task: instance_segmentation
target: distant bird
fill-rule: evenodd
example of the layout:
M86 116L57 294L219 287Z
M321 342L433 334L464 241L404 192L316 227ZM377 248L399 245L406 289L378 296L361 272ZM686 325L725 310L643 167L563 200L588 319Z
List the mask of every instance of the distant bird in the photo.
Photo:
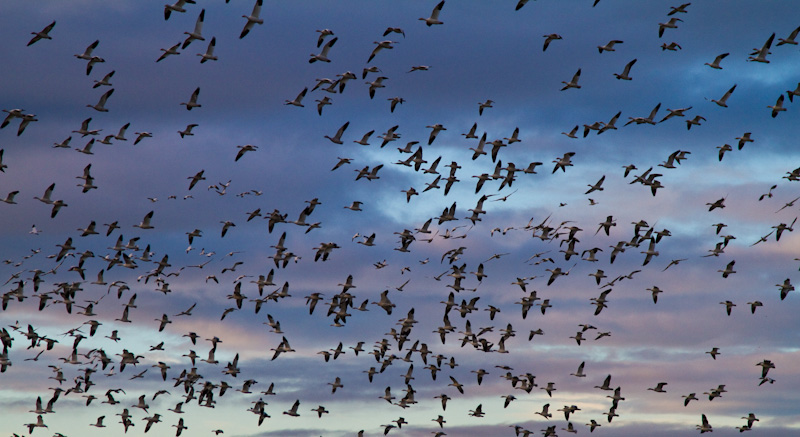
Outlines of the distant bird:
M800 32L800 27L796 27L790 34L789 37L785 39L781 38L777 38L779 42L775 46L780 46L786 44L794 45L798 45L798 42L796 40L797 37Z
M429 27L433 25L440 25L444 23L439 20L439 16L442 9L445 3L445 0L442 1L436 5L432 11L430 17L426 18L420 18L418 19L424 21L427 26Z
M239 36L239 40L243 38L248 34L255 24L263 24L264 20L259 17L262 5L263 5L263 0L256 0L252 12L249 16L245 15L241 16L247 20L242 31Z
M599 46L597 46L598 50L598 52L602 54L605 51L615 51L614 46L616 44L621 44L624 42L620 40L612 40L607 43L607 44Z
M544 35L543 36L545 39L545 43L544 41L542 52L546 51L550 44L553 40L559 40L563 39L561 36L555 33Z
M328 59L328 54L332 46L338 41L338 36L328 41L323 47L319 54L310 54L311 57L308 62L313 63L318 61L325 62L331 62L329 58Z
M27 44L27 47L37 42L42 39L46 39L50 40L53 38L48 34L54 27L57 21L53 21L53 22L46 26L45 28L38 32L31 32L34 36Z
M180 105L186 106L187 111L197 107L201 107L203 105L198 104L197 101L199 95L200 89L198 86L192 94L188 102L181 102Z
M672 17L668 22L664 23L659 23L659 30L658 34L660 39L662 37L665 29L670 28L672 29L677 28L677 22L682 20L678 18L674 17Z
M629 75L631 67L636 63L637 59L634 59L628 63L624 68L622 73L620 74L614 73L615 78L623 80L632 80L632 79Z
M779 112L785 111L788 109L784 107L783 106L784 96L785 95L781 94L776 101L775 105L768 105L767 107L771 109L773 109L772 110L771 114L773 118L775 118Z
M758 62L765 63L769 63L769 60L766 59L766 57L769 53L770 48L775 36L774 32L768 39L762 47L762 48L755 53L755 56L748 57L748 61Z
M235 146L239 149L235 158L235 162L242 158L246 152L254 151L258 149L258 147L253 145L248 144L243 146L239 145Z
M160 56L155 62L159 62L172 55L179 55L178 48L180 48L181 44L180 42L176 44L167 49L159 49L164 52Z
M690 3L684 3L679 6L675 7L674 6L670 6L670 12L666 15L670 16L673 15L677 13L687 13L686 8L692 4Z
M719 65L721 61L729 55L729 53L724 53L719 55L715 58L713 62L709 63L705 63L704 65L707 65L715 69L721 69L723 68Z
M169 19L173 11L181 13L186 12L184 6L188 3L193 4L196 2L193 0L177 0L175 4L168 4L164 6L164 17L165 21Z
M96 110L100 112L108 112L108 110L105 106L107 99L113 94L114 90L113 88L104 93L100 98L97 104L93 105L86 104L86 106Z
M212 38L208 45L205 53L199 53L196 55L201 57L200 64L204 63L210 60L213 61L217 61L218 57L214 55L214 53L216 42L216 38L212 36Z
M328 139L332 142L336 144L343 144L343 142L341 138L344 132L348 127L349 125L349 121L348 121L341 126L333 137L327 135L323 136Z
M732 93L735 89L737 85L735 83L723 96L720 100L711 99L711 101L722 107L728 107L726 102Z
M204 21L204 17L205 9L202 9L196 21L194 29L190 32L184 32L187 36L187 37L182 44L181 48L184 49L193 41L196 40L205 41L205 39L202 35L202 29Z
M291 105L300 107L304 107L302 103L302 99L303 99L308 91L307 87L300 92L294 100L285 100L285 105Z
M580 67L569 82L563 81L561 82L566 85L560 90L562 91L566 90L570 88L574 88L578 89L582 87L581 86L577 84L581 74L581 70Z

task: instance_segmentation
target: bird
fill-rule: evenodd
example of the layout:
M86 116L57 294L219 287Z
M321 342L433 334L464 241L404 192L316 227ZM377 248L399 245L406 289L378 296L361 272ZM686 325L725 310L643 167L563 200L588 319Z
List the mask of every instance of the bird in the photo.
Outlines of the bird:
M607 43L607 44L599 46L597 46L598 50L598 52L602 54L605 51L615 51L614 45L617 44L621 44L624 42L620 40L612 40Z
M197 107L203 106L197 103L197 99L199 95L200 89L198 86L192 94L188 102L183 102L179 104L185 106L187 110L190 110Z
M294 403L292 407L288 410L282 413L293 417L297 417L300 415L297 411L299 407L300 403L299 399L294 402Z
M151 211L145 215L143 219L139 224L133 226L142 229L152 229L155 227L150 224L155 211Z
M349 122L350 121L346 122L337 130L336 134L332 137L325 135L324 137L328 139L335 144L343 144L341 138L344 132L348 127L349 126Z
M768 105L767 107L771 109L772 109L771 116L772 114L772 118L775 118L778 114L780 112L785 111L788 109L784 107L783 106L784 96L785 95L781 94L776 101L775 105Z
M383 41L376 41L372 42L377 45L376 46L371 53L367 61L367 63L371 62L377 54L383 49L392 49L395 47L391 45L397 43L396 41L385 40ZM414 71L413 69L410 71Z
M433 25L440 25L444 23L439 20L439 16L442 9L445 3L445 0L443 0L437 4L432 11L430 17L425 18L423 17L418 19L425 22L425 24L429 27Z
M721 61L729 55L729 53L724 53L717 56L716 57L713 62L709 63L705 63L704 65L708 65L710 67L714 69L721 69L723 68L719 65Z
M481 116L483 112L484 109L493 107L492 104L495 103L491 100L486 100L485 102L479 103L479 116Z
M543 52L546 51L552 41L556 40L560 40L563 39L561 35L554 33L550 34L544 35L543 36L545 39L542 50Z
M701 434L707 432L711 432L713 431L712 427L709 423L707 418L705 414L701 414L701 422L703 422L699 425L696 425L696 429L700 431Z
M212 37L208 45L205 53L199 53L196 55L201 57L200 64L204 63L208 61L217 61L218 57L214 55L214 53L216 42L216 37Z
M31 34L35 36L28 42L26 46L30 46L35 43L43 39L53 40L49 33L54 27L56 24L55 20L44 28L40 31L36 32L31 32Z
M242 158L246 152L255 151L258 149L258 146L250 145L252 144L248 144L243 146L241 145L236 145L239 150L234 160L235 162Z
M205 41L205 39L202 35L202 30L204 19L205 9L202 9L196 21L194 29L190 32L184 32L187 36L181 46L182 49L186 49L186 48L192 41L196 40Z
M93 88L97 88L101 86L113 86L110 82L111 77L115 74L115 70L112 70L112 71L108 73L100 80L94 80L94 83Z
M631 67L636 63L637 59L633 59L633 60L626 64L621 74L614 73L615 78L623 80L632 80L632 79L629 75Z
M179 41L178 43L174 45L167 49L159 49L163 52L155 62L159 62L165 59L169 56L174 55L179 55L178 49L181 47L181 43Z
M581 70L580 67L569 82L563 81L561 82L565 84L565 86L560 90L563 91L572 88L580 89L582 87L581 86L577 84L581 74Z
M303 103L302 105L302 100L305 96L308 91L308 87L305 87L297 96L294 100L285 100L285 105L291 105L300 107L304 107Z
M328 41L323 47L319 54L310 54L311 57L308 62L310 63L314 63L318 61L330 63L332 61L327 57L331 47L338 41L338 36Z
M717 347L713 347L710 351L704 352L711 355L712 359L714 359L715 360L717 355L721 354L721 352L719 352L719 348Z
M264 20L259 17L262 5L263 5L263 0L256 0L252 11L250 15L243 15L241 16L247 20L243 29L239 36L239 40L243 38L251 31L255 24L263 24Z
M763 63L767 63L771 62L765 58L769 53L770 48L775 36L774 32L768 39L765 43L755 54L755 56L749 56L747 60L750 61Z
M727 107L727 100L733 92L735 89L737 85L735 83L723 96L720 100L711 99L712 103L713 102L722 107L728 108Z
M677 22L680 21L684 21L679 18L674 17L670 18L668 22L664 23L659 23L659 30L658 35L660 39L663 35L665 29L670 28L672 29L677 28Z
M686 8L692 4L690 3L685 3L676 7L674 6L670 6L670 12L666 15L670 16L673 15L677 13L687 13Z

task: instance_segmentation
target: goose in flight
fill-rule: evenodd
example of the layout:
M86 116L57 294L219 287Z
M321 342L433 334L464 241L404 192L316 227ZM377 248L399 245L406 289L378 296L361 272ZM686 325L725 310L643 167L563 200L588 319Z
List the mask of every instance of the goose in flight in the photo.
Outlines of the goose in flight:
M712 103L713 102L722 107L728 108L726 107L728 107L726 102L736 88L737 84L734 84L723 96L720 100L711 99Z
M195 0L178 0L173 4L168 4L164 5L164 17L165 21L169 19L173 11L176 12L183 13L187 11L183 8L187 3L191 4L195 4Z
M405 102L405 99L404 99L400 97L393 97L393 98L386 99L391 102L390 105L390 112L392 112L393 113L398 104L401 104Z
M543 35L544 39L545 37L545 43L544 41L542 52L546 51L550 44L553 40L559 40L564 39L559 34L553 33L551 34Z
M536 412L534 413L540 415L543 417L547 419L551 418L553 414L549 413L549 409L550 403L543 405L542 410L541 412Z
M674 42L668 43L670 44L664 43L661 44L662 51L668 50L671 51L676 51L683 48L680 45L673 41Z
M96 40L96 41L89 45L82 54L75 54L74 56L79 59L83 60L90 61L93 59L93 54L92 56L93 51L99 44L99 40Z
M605 51L615 51L614 46L616 44L621 44L624 42L620 40L611 40L606 44L601 46L597 46L598 50L598 52L602 54Z
M349 125L349 121L348 121L341 126L333 137L327 135L323 136L328 139L332 142L339 145L343 144L341 138L344 132L348 127Z
M372 42L377 45L376 46L371 53L368 59L367 63L371 62L380 50L385 49L391 49L395 48L391 45L397 43L396 41L385 40L380 42L376 41Z
M193 41L196 40L205 41L205 39L202 35L202 28L203 26L205 9L202 9L196 21L195 26L192 32L184 32L187 36L187 37L182 44L181 48L184 49Z
M771 62L765 58L769 53L769 48L770 48L775 36L774 32L768 39L765 43L760 50L758 50L755 56L749 56L747 60L749 61L765 63Z
M563 81L561 82L566 85L560 90L563 91L572 88L580 89L581 87L578 83L579 77L580 79L581 70L580 67L569 82Z
M782 93L776 101L775 105L768 105L767 107L771 109L772 109L771 115L773 119L774 118L775 118L779 112L785 111L788 109L784 107L783 106L784 96Z
M331 47L338 41L338 36L328 41L323 47L319 54L310 54L311 57L308 62L313 63L318 61L325 62L331 62L328 56Z
M154 211L151 211L145 215L143 219L139 224L133 226L142 229L151 229L155 228L151 225L152 216L153 218Z
M705 121L707 120L703 117L699 115L695 115L695 117L694 118L690 120L686 120L687 126L687 130L690 130L693 125L699 126L701 125L700 120Z
M159 62L163 60L167 57L171 55L179 55L178 48L180 48L181 44L180 42L176 44L167 49L161 48L160 50L164 52L160 56L155 62Z
M370 85L369 88L369 94L371 99L374 97L376 89L386 87L383 83L383 81L388 79L388 77L381 76L371 82L365 82Z
M186 136L192 136L195 134L192 132L193 128L197 127L199 125L194 123L192 124L188 124L184 130L181 130L177 131L181 137L182 139Z
M242 158L242 157L245 153L250 151L254 151L258 149L258 146L248 144L243 146L237 144L237 148L239 148L239 150L235 158L235 162Z
M308 87L305 87L297 96L294 100L285 100L285 105L291 105L301 107L305 107L302 103L302 99L304 98L308 91Z
M299 399L297 400L296 400L291 409L287 411L285 411L282 413L293 417L297 417L300 415L297 411L299 407L300 403Z
M433 25L440 25L444 23L439 20L439 15L445 3L445 0L443 0L436 5L432 11L431 15L427 18L422 17L418 19L424 21L427 26L429 27Z
M687 13L686 8L692 4L690 3L684 3L679 6L675 7L676 6L670 6L670 12L666 15L670 16L673 15L677 13Z
M52 39L49 33L54 27L57 21L53 21L53 22L46 26L45 28L38 32L31 32L31 34L35 36L28 42L26 46L29 46L37 42L42 39ZM794 34L796 35L796 31Z
M673 17L667 22L665 23L659 23L659 30L658 34L660 39L663 35L664 31L667 27L672 29L677 28L677 22L680 21L684 21L679 18Z
M702 423L700 425L696 425L696 429L700 431L701 434L707 432L712 432L713 430L705 414L701 414L701 419Z
M213 61L217 61L218 57L214 55L215 46L216 42L216 38L212 36L212 38L208 45L205 53L199 53L196 55L201 57L200 64L204 63L209 60Z
M492 100L486 100L485 102L481 103L479 103L479 116L481 116L485 108L490 108L494 107L491 105L495 102Z
M715 58L713 62L709 63L705 63L704 65L707 65L712 68L717 69L721 69L723 68L719 65L721 61L729 55L729 53L724 53L719 55Z
M101 86L113 86L110 82L111 77L115 74L115 70L112 70L112 71L108 73L100 80L94 80L94 83L93 88L97 88Z
M727 278L730 274L733 274L737 272L733 269L734 263L735 265L735 260L734 260L727 264L726 268L723 270L718 270L718 272L721 272L723 278Z
M552 173L554 173L560 168L565 173L567 166L573 166L571 159L575 154L575 152L568 152L564 154L564 156L557 159L553 161L555 165Z
M187 102L181 102L180 105L182 105L186 106L186 109L189 110L196 107L200 107L203 106L197 103L197 99L199 95L200 89L200 87L197 87L195 91L192 94L189 101Z
M327 36L331 36L335 34L332 30L325 28L327 29L317 30L315 31L320 34L318 38L317 45L318 49L321 46Z
M105 106L107 99L113 94L114 90L113 88L104 93L100 98L97 104L93 105L86 104L86 106L94 109L100 112L108 112L108 110Z
M135 135L137 135L136 139L135 139L133 144L136 145L145 138L147 138L152 137L152 133L148 132L134 132Z
M632 79L629 75L631 67L636 63L637 59L633 59L633 60L626 64L621 74L614 73L615 78L622 80L632 80Z
M243 15L241 16L247 20L247 21L241 33L240 34L239 39L243 38L248 34L255 24L263 24L264 20L259 17L260 12L263 4L263 0L257 0L253 8L252 12L249 16Z
M788 38L784 39L782 38L778 38L778 42L775 46L780 46L786 44L794 45L798 45L796 38L800 32L800 27L796 27L791 33Z

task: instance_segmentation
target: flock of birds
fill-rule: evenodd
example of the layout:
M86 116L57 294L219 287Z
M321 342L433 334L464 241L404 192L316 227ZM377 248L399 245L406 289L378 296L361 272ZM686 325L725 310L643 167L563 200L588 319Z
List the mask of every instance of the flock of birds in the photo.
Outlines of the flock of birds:
M553 159L552 165L537 161L518 166L504 158L504 151L531 142L518 127L506 137L494 139L479 131L477 121L461 133L469 147L466 159L486 165L487 171L467 179L460 171L462 165L444 154L432 157L441 138L456 129L439 123L428 125L429 135L396 148L403 157L396 162L364 163L355 158L339 157L331 162L330 177L337 177L352 164L356 164L354 181L341 182L343 187L354 183L369 184L381 179L391 166L431 178L424 185L397 190L404 204L412 206L432 190L438 190L446 196L455 187L465 187L472 178L476 180L474 190L469 186L470 195L480 196L475 205L466 212L456 202L446 205L440 215L396 232L398 245L391 250L406 255L425 243L436 243L436 248L444 248L439 259L426 258L402 267L400 273L409 277L404 283L371 296L357 296L355 289L364 287L354 275L343 273L335 294L309 291L307 295L293 294L288 280L280 279L284 272L301 270L311 272L320 263L335 259L344 246L357 244L369 248L382 245L380 236L355 234L349 242L321 242L309 252L292 244L312 238L329 223L323 213L314 213L324 200L313 198L296 207L300 211L295 220L293 213L258 208L221 221L219 229L186 229L187 253L166 253L158 240L149 240L149 234L164 226L155 196L148 199L154 204L153 209L140 215L141 219L130 223L124 220L101 224L92 219L87 225L68 235L55 247L38 248L19 258L4 261L15 270L2 286L2 320L16 320L1 329L0 380L7 380L18 371L47 366L55 386L27 403L32 406L21 423L12 425L8 415L0 424L0 428L14 436L55 432L54 436L64 437L69 432L48 425L48 416L54 413L64 399L83 399L87 408L101 412L92 423L72 424L70 430L88 427L107 428L115 433L143 428L144 432L154 430L159 435L191 435L222 434L226 428L200 429L200 418L181 415L228 404L237 405L231 398L252 405L246 410L254 415L251 424L255 433L263 425L268 428L271 416L277 414L308 421L332 413L323 405L316 405L293 395L290 389L274 382L268 385L255 379L292 377L259 371L258 357L247 356L248 365L240 364L240 352L225 348L227 338L219 338L211 332L172 332L173 336L182 335L187 347L183 354L168 340L160 340L158 333L167 332L198 310L228 322L242 311L251 311L264 321L276 340L265 336L258 326L252 328L261 341L267 337L271 345L269 354L260 356L269 360L292 361L295 355L312 355L322 363L331 363L348 354L359 362L367 376L337 377L330 381L315 383L323 390L330 386L331 397L342 390L370 390L361 387L386 374L389 385L376 398L397 407L399 414L421 402L431 403L431 399L421 399L418 391L442 390L431 398L441 400L441 411L432 411L431 423L413 423L401 416L375 429L352 431L359 436L375 434L400 434L404 426L439 437L447 435L445 413L452 423L464 423L463 419L449 418L455 415L481 418L488 414L500 414L516 400L542 400L541 411L531 411L527 423L510 425L516 436L542 435L555 437L559 432L576 433L582 428L591 433L601 427L612 428L623 420L618 412L624 412L624 400L632 394L612 382L612 374L600 378L594 387L608 399L602 416L589 417L580 406L572 404L557 408L554 395L558 386L567 385L563 380L538 382L530 369L518 370L501 363L491 368L478 367L470 370L475 376L468 381L453 369L464 365L454 356L468 351L493 357L527 353L523 332L516 330L512 324L529 326L529 313L539 312L545 318L550 308L559 305L560 296L542 291L569 274L577 264L587 265L608 259L609 270L619 255L642 263L637 269L611 277L600 267L590 274L588 283L598 288L597 296L589 299L594 311L585 312L588 317L599 316L610 304L612 290L646 268L652 269L660 254L659 245L673 236L669 230L640 220L628 226L627 236L606 248L581 246L581 240L599 241L599 237L616 235L617 219L611 215L598 224L594 235L568 220L560 222L551 218L553 213L522 224L488 229L480 223L489 216L490 205L524 196L523 178L535 178L541 166L547 174L571 172L577 152L567 151ZM526 271L535 270L543 279L534 282L537 276L516 277L506 283L523 294L513 305L500 306L495 302L481 306L478 302L492 299L480 287L485 279L501 269L493 267L507 260L508 253L495 253L483 261L469 266L463 261L475 251L470 243L481 232L495 239L507 235L524 235L551 248L535 254L526 261ZM311 95L319 95L314 110L321 116L337 95L356 92L350 82L365 81L369 99L387 99L386 111L391 116L407 99L400 97L384 97L384 93L391 89L390 79L372 62L384 58L400 42L389 40L376 41L373 51L365 55L368 64L359 74L348 71L337 75L336 79L321 78L284 102L287 111L304 109ZM386 318L372 320L389 320L389 327L376 326L362 335L366 338L348 347L341 341L335 346L318 352L292 348L297 343L288 329L285 333L277 316L283 307L295 307L303 303L307 306L307 317L326 318L332 329L343 329L365 311L385 312ZM221 62L216 53L216 39L204 28L205 10L190 0L179 0L164 6L164 19L169 20L177 14L198 14L194 27L184 32L185 40L162 50L155 62L166 63L202 42L207 44L197 55L200 63ZM446 263L447 268L433 278L437 287L429 292L443 295L440 325L432 333L413 328L433 321L415 318L415 307L397 303L407 285L413 288L418 280L410 271ZM222 308L210 301L196 302L178 313L148 314L136 309L145 300L171 299L171 293L179 288L178 282L194 272L203 277L206 286L224 290L229 306ZM52 147L59 149L73 149L91 158L97 144L120 145L127 141L139 148L157 141L156 135L146 131L127 133L130 123L114 129L114 134L104 135L93 125L94 111L67 138ZM98 75L92 71L108 64L100 55L101 41L97 40L73 57L85 63L85 75L95 77L93 89L105 90L95 104L85 106L98 113L125 110L114 106L114 69ZM198 249L194 245L201 240L213 246L214 233L219 232L219 245L229 232L242 232L249 225L261 239L265 233L272 243L260 258L264 261L259 264L251 254L246 258L233 251L221 256L212 250ZM677 168L693 152L678 149L655 167L663 167L663 173L653 167L639 169L631 163L619 171L630 185L641 184L655 197L667 189L661 179L667 171ZM333 135L323 135L341 155L350 144L381 149L401 139L401 129L397 124L378 136L375 129L353 137L348 120ZM448 401L480 388L488 375L505 379L503 400L491 405L478 404L468 411L448 411ZM629 117L625 125L654 125L683 117L689 130L707 121L701 114L687 115L692 107L670 109L662 116L660 102L645 116ZM420 19L420 29L387 27L382 37L405 38L406 33L425 33L429 27L442 26L447 19L448 9L460 7L457 3L442 0ZM228 195L230 186L236 187L235 175L227 182L213 183L203 169L187 176L186 193L170 195L167 200L191 200L203 187L202 181L211 183L205 191L216 196ZM773 33L747 59L752 62L769 63L772 56L785 56L778 46L797 46L798 27L785 38L779 38ZM320 29L316 44L317 50L308 57L308 64L331 63L336 55L338 38L331 29ZM47 207L48 220L58 220L70 206L61 196L64 189L52 182L36 199ZM571 140L618 129L621 111L608 120L576 126L563 134ZM691 2L669 8L664 22L652 24L660 37L679 31L683 21L679 16L689 15ZM24 109L8 108L2 110L7 114L0 129L17 124L15 137L22 137L38 118ZM241 16L245 19L238 39L252 38L264 23L262 16L263 0L256 0L251 12ZM26 318L47 324L38 312L57 315L74 323L73 327L61 335L50 333L35 322L26 322ZM572 339L578 347L588 342L597 342L612 335L588 323L581 323ZM759 363L752 362L754 386L772 385L776 364L766 357ZM146 332L153 342L148 351L137 350L123 340L135 320L138 331ZM32 32L33 36L27 44L33 50L59 36L59 29L54 21L39 31ZM722 232L727 224L717 223L713 224L720 241L702 257L720 257L736 237ZM230 160L234 162L259 159L259 146L247 144L231 147ZM98 187L89 162L78 177L81 195L91 196ZM180 105L193 113L204 110L203 92L198 86ZM752 245L779 240L784 233L792 232L796 218L789 223L781 223ZM773 118L786 110L784 95L791 103L800 93L799 87L781 94L769 108ZM471 322L486 311L490 322L498 315L508 321L505 327L473 327ZM138 387L127 380L141 380L162 384L167 388L139 395L131 394ZM19 196L20 190L15 189L5 194L3 215L11 213L14 204L31 202ZM634 79L638 60L633 58L614 76L617 80L630 81ZM780 278L774 300L786 300L795 287L789 278ZM714 417L698 411L696 429L702 433L714 431ZM349 210L346 214L356 214L377 203L373 198L335 207ZM581 68L570 79L563 81L562 91L569 93L581 90ZM760 420L754 413L743 411L743 422L736 428L741 432L752 430ZM575 373L564 373L563 378L587 378L587 360L575 361ZM758 133L742 132L735 144L738 151L758 139ZM543 51L556 50L562 36L553 33L544 35ZM735 84L718 99L710 100L720 107L727 108L737 89ZM496 108L493 99L476 103L478 119ZM726 393L726 384L719 384L704 393L710 402ZM705 402L695 391L681 396L684 407ZM241 198L269 197L270 191L253 189L234 195ZM596 183L589 184L584 196L603 191L607 175L603 175ZM596 47L601 54L616 51L623 41L613 40ZM736 274L736 260L730 260L719 272L724 279ZM722 53L706 64L711 69L721 69L729 53ZM3 159L4 150L0 149L0 172L15 167L14 159ZM198 123L193 123L178 131L181 138L194 136ZM659 394L667 393L668 382L654 381L654 386L647 389ZM726 207L724 197L706 204L709 212ZM654 284L647 289L656 305L663 290ZM657 270L679 269L678 265L688 259L673 259ZM783 177L789 183L800 180L800 168L788 172ZM423 74L432 66L414 64L406 73ZM375 273L393 265L386 258L370 267ZM534 338L545 334L540 328L528 330L527 341L535 344ZM747 303L752 314L766 304L756 298ZM734 150L733 146L726 144L719 147L718 161ZM730 300L720 302L729 317L737 304ZM556 410L564 415L563 424L549 425ZM721 348L715 347L706 352L714 361L722 353ZM681 50L680 44L674 42L662 45L662 50ZM200 263L175 262L190 256L200 257ZM758 201L771 199L777 182ZM230 359L217 360L218 347L226 356L233 355ZM71 142L87 138L89 142L77 148ZM272 404L285 406L267 406L270 395L281 400ZM172 408L161 407L164 398L171 398ZM5 138L6 150L15 147L13 140ZM580 414L583 424L573 423L570 419ZM39 229L33 225L31 238L38 238ZM517 11L526 6L527 0L516 3ZM497 193L486 193L491 185L497 185ZM793 207L795 199L776 212ZM598 204L595 199L588 198L589 206ZM266 226L255 229L260 218ZM169 307L163 302L149 308ZM260 393L253 388L257 385L266 389ZM13 184L0 175L4 185ZM456 349L449 357L442 352ZM225 267L214 270L214 266L223 263ZM399 376L396 367L405 367ZM462 321L458 324L451 323L451 318ZM119 317L109 316L107 308ZM535 415L542 417L538 422L533 422ZM540 431L530 426L545 426ZM280 396L285 389L290 395ZM105 338L111 343L96 341ZM168 357L160 360L150 356ZM269 312L264 319L262 311Z

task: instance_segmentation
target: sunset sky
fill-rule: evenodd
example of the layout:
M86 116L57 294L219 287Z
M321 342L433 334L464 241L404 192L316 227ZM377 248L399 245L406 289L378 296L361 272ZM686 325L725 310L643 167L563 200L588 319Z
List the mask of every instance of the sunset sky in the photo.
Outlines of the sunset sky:
M37 423L36 398L46 405L58 386L63 392L32 435L103 436L124 431L119 414L127 407L133 424L126 435L143 436L147 417L161 416L147 435L174 435L182 417L186 435L265 436L378 436L401 421L388 435L512 436L516 425L539 436L550 426L565 436L570 422L576 431L600 436L695 435L704 415L717 436L734 436L754 413L753 435L784 436L800 432L800 309L794 283L800 282L800 234L792 232L800 205L800 159L796 95L800 95L800 48L790 37L800 24L788 1L678 2L617 0L534 0L515 10L518 1L445 1L436 25L425 26L438 2L264 1L257 24L240 38L255 1L198 0L164 19L164 2L63 1L0 4L3 65L0 105L10 122L0 132L0 225L0 295L4 296L0 321L14 342L0 360L12 363L0 375L0 435L29 435L28 423ZM174 378L195 367L194 400ZM352 274L352 307L332 302ZM608 422L613 392L599 389L607 375L622 397ZM440 340L449 293L456 300L447 317L455 329ZM536 375L530 393L505 376ZM203 10L202 39L183 46ZM27 338L29 325L39 337L57 340L52 350ZM213 408L198 404L198 395L213 384ZM521 304L535 289L537 299L524 318ZM97 40L92 68L80 56ZM34 35L55 21L48 37L27 45ZM120 371L123 350L140 358ZM272 281L259 296L258 278L273 272ZM238 376L222 373L238 353ZM69 314L63 289L77 287ZM268 419L249 411L261 397ZM214 37L216 59L200 63ZM334 37L325 61L311 62ZM598 315L592 302L603 294L607 302ZM614 78L633 60L628 81ZM341 342L345 355L324 360ZM198 361L208 358L216 335L215 364ZM485 154L472 158L485 132ZM96 188L81 189L87 170ZM370 383L366 372L388 364ZM392 314L379 305L386 289ZM272 212L286 218L268 229ZM708 394L722 385L726 391L711 401ZM566 421L560 408L579 407ZM429 367L443 357L434 381ZM79 365L69 363L76 340ZM297 399L299 418L286 415ZM113 361L103 370L99 350ZM762 362L775 364L762 380ZM168 364L166 382L155 365ZM81 236L92 222L99 234ZM321 298L309 315L312 292ZM241 393L245 380L255 380L248 393ZM96 369L85 388L85 368ZM349 314L339 322L327 310ZM158 331L162 313L172 322ZM176 44L178 53L156 61ZM198 88L197 107L186 106ZM148 412L135 406L144 394ZM552 418L537 415L547 403ZM324 261L317 248L332 247ZM331 84L348 72L356 78ZM479 386L475 371L488 371ZM611 261L614 245L625 249ZM100 322L92 337L88 321ZM469 415L480 404L484 417ZM578 88L568 86L579 70ZM451 398L443 411L440 394ZM517 398L504 409L505 395ZM429 233L418 232L430 218ZM318 405L330 412L317 418Z

